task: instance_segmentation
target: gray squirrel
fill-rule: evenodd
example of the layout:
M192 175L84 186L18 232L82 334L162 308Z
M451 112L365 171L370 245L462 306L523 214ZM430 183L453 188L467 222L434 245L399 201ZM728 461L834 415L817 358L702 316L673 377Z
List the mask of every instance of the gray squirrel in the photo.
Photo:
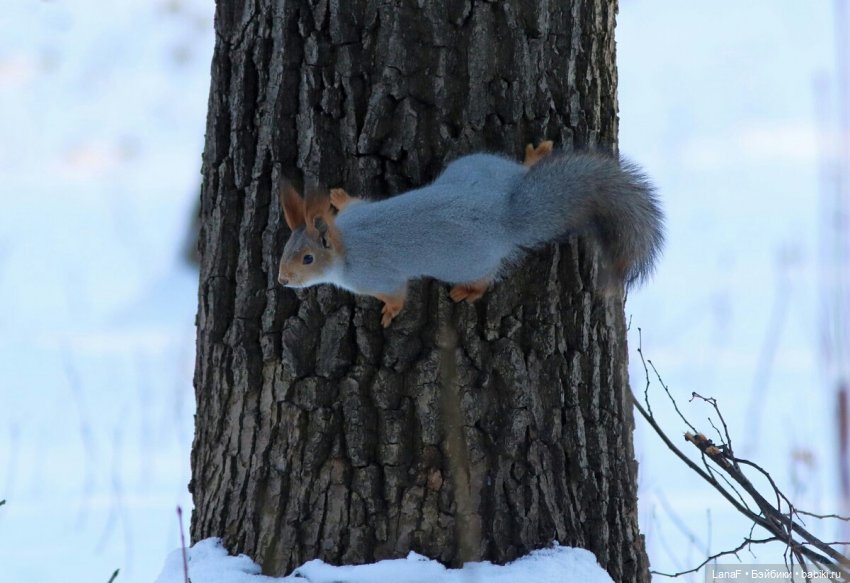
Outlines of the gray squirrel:
M388 327L404 306L408 281L425 276L454 284L449 293L452 301L475 301L528 250L565 239L568 235L590 236L599 244L607 270L628 285L648 278L663 243L663 214L650 181L636 165L599 153L552 152L552 142L546 141L535 148L529 143L523 164L498 155L482 153L466 155L450 163L440 176L428 185L385 199L372 201L348 195L343 189L331 189L329 193L310 192L303 199L288 182L281 190L280 202L291 233L280 260L278 281L284 286L297 288L329 283L358 294L372 295L383 302L382 325Z

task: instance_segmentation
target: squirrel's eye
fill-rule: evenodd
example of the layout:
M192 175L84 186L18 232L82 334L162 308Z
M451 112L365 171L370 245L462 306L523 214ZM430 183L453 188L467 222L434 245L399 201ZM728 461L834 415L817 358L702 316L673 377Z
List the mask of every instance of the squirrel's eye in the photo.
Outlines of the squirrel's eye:
M308 254L303 257L303 264L307 265L312 263L314 259L313 255Z

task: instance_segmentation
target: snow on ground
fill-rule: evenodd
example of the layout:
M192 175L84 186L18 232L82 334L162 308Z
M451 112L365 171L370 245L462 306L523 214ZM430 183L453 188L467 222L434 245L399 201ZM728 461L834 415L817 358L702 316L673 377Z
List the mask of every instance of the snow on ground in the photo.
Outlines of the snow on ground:
M175 506L190 510L188 483L194 400L191 385L197 274L181 261L190 213L197 197L212 44L212 2L204 0L41 1L13 0L0 11L0 389L0 500L0 559L4 582L104 582L120 566L117 583L151 583L169 550L180 545ZM685 402L692 389L719 398L740 452L754 456L804 506L820 511L834 510L832 412L819 370L816 289L818 234L814 77L833 73L831 4L770 0L689 3L672 0L621 0L618 21L621 149L656 177L669 217L668 245L655 279L629 297L633 348L641 326L644 346L693 422L705 426L706 408ZM698 564L706 552L736 545L747 526L675 460L637 419L641 522L654 568L669 570ZM656 410L675 438L682 425L657 397ZM777 562L782 549L755 550L761 562ZM632 375L641 390L643 372L632 351Z
M230 557L217 539L206 539L195 544L187 553L189 576L193 583L373 583L381 581L396 583L559 583L570 582L593 583L611 583L611 578L597 563L594 555L588 550L557 546L537 551L501 567L488 562L466 564L460 569L448 569L438 562L412 552L404 559L386 560L371 564L355 566L332 566L317 560L307 562L287 577L275 578L259 575L260 567L244 555ZM161 574L155 583L185 583L185 572L182 552L178 549L172 552L167 558Z

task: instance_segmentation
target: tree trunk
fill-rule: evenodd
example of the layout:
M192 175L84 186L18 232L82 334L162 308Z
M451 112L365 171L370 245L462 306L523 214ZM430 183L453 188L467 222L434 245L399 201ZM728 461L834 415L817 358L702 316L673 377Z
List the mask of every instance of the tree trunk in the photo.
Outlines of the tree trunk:
M220 535L228 549L253 556L268 574L281 574L314 557L333 563L363 563L416 551L449 564L481 559L503 562L557 541L590 549L616 581L648 581L648 563L637 523L631 411L627 397L627 358L622 293L604 297L597 287L597 261L591 247L575 241L534 255L476 305L453 305L443 284L426 280L412 285L405 309L388 330L380 328L379 302L323 286L295 292L276 285L277 261L288 233L276 201L282 177L344 188L356 195L387 196L431 181L451 158L484 149L519 156L525 144L549 138L561 147L616 148L617 116L614 30L616 1L600 0L486 2L481 0L375 1L219 0L203 169L201 255L196 375L197 417L192 460L193 540Z

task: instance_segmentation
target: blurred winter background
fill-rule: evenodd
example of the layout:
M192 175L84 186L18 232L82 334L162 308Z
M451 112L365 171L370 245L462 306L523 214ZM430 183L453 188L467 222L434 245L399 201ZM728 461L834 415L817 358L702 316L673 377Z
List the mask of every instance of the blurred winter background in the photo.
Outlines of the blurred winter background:
M180 546L175 507L192 508L187 489L194 404L192 385L197 272L185 259L191 214L197 198L213 38L211 2L174 0L70 1L11 0L0 11L0 393L0 498L8 501L0 510L0 581L105 583L116 568L122 569L116 583L153 581L167 551Z
M119 582L151 582L169 551L180 545L175 506L192 507L187 491L194 402L192 387L196 271L186 259L192 213L197 199L213 36L212 3L199 0L11 0L0 11L0 500L0 562L4 582L106 582L117 567ZM834 188L829 166L838 115L836 17L840 3L765 0L688 3L672 0L621 0L618 35L622 151L648 168L657 181L669 215L669 245L654 282L630 296L633 384L642 390L644 374L635 351L640 326L645 349L692 420L705 427L708 409L687 402L691 391L718 397L739 452L760 461L801 505L815 511L839 511L834 370L840 360L825 358L829 346L825 252L830 246ZM738 545L750 526L675 459L637 418L642 523L654 569L670 571L697 565L707 553ZM684 428L654 387L657 413L676 440ZM760 562L781 562L781 548L755 550ZM842 536L834 522L811 527L829 540Z

